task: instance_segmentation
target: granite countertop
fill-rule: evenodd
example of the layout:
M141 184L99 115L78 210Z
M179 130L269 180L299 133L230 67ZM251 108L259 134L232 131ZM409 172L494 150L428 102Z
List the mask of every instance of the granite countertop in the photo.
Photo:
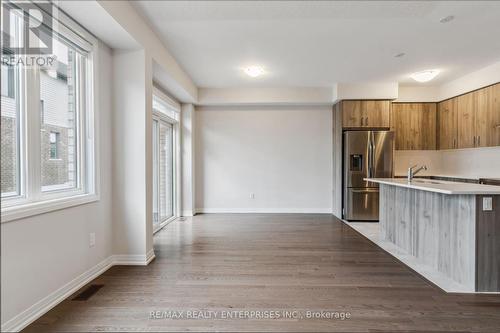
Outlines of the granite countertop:
M438 180L424 179L414 179L409 184L405 178L365 178L364 180L376 183L414 189L439 193L453 195L465 194L476 195L500 195L500 186L487 185L471 183L455 182Z

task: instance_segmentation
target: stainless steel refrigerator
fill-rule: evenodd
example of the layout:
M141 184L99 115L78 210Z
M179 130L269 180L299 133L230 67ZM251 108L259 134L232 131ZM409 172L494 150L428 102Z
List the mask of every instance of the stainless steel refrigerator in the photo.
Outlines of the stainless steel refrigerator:
M343 133L343 213L344 219L354 221L377 221L379 218L379 189L377 183L365 181L364 178L389 178L393 177L393 162L394 140L394 133L390 131L347 131Z

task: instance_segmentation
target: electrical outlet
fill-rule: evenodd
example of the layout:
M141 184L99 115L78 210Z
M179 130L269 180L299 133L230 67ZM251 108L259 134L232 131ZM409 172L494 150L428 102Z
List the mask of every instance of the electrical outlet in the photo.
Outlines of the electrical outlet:
M250 194L250 199L255 199L255 194L253 193Z
M493 210L492 203L492 197L483 197L483 211L491 211Z
M95 233L90 233L89 236L89 247L94 247L96 242L96 238Z

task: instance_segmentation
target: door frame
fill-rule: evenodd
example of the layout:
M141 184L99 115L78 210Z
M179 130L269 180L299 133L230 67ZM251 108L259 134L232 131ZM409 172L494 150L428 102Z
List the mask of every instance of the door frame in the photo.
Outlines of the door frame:
M172 216L160 222L157 226L153 225L153 235L168 224L176 219L180 216L181 196L181 182L180 184L181 179L180 174L181 170L180 141L180 130L179 121L168 116L160 111L153 109L153 115L152 117L153 121L163 122L172 125L172 149L173 185L173 201L172 206L173 212ZM152 185L156 187L156 184Z

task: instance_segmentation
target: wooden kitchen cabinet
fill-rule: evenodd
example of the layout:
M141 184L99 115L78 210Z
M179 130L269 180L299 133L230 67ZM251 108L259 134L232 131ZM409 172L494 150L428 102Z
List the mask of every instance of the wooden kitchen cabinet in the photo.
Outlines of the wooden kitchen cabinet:
M438 133L438 149L452 149L457 148L457 137L458 133L457 128L457 98L452 98L439 103L438 104L438 127L437 125Z
M390 125L390 112L391 102L387 100L362 100L361 103L361 113L365 118L364 122L366 127L375 127L388 128Z
M500 146L500 82L492 87L491 93L493 94L492 101L492 127L490 135L491 141L491 146Z
M500 84L491 86L468 93L457 97L458 123L458 148L468 148L479 147L500 146Z
M475 132L477 107L477 100L478 92L472 92L457 97L458 135L458 148L471 148L476 146L476 136Z
M346 100L341 102L342 114L342 121L343 127L352 128L361 127L363 126L362 122L361 105L361 101Z
M490 86L477 91L477 104L475 118L475 125L476 147L481 147L496 146L500 145L500 84L495 84L497 85Z
M391 104L389 100L344 100L342 103L342 110L343 128L389 128L390 124L390 112Z
M432 150L436 149L436 129L437 107L436 103L392 103L393 128L395 132L395 144L396 150Z

